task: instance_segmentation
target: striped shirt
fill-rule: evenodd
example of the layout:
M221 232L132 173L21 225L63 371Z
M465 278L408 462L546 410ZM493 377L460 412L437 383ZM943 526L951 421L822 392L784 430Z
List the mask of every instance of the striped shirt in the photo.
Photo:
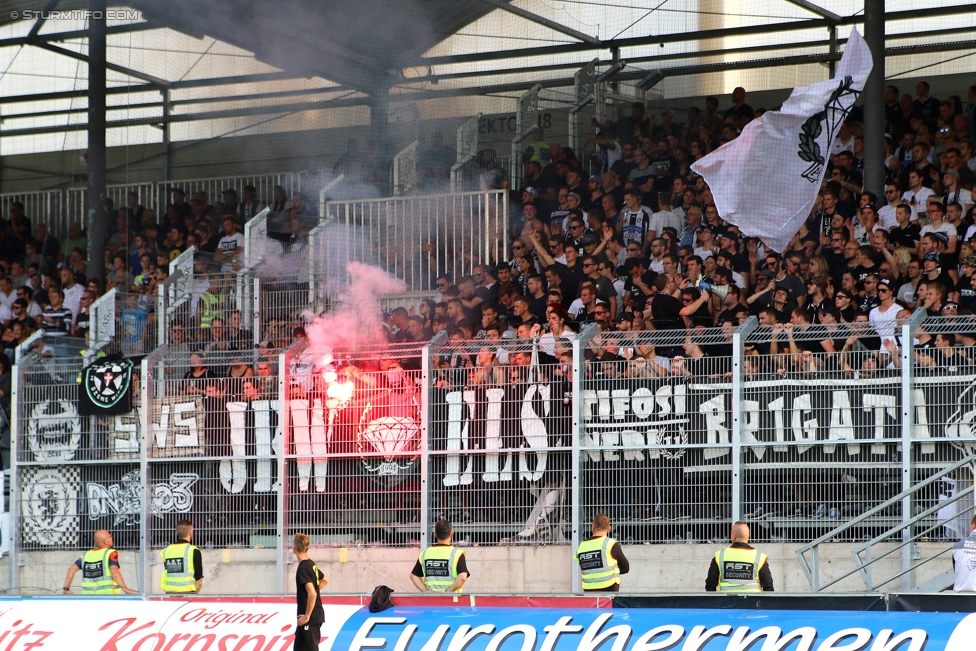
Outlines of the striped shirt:
M45 332L45 336L52 337L66 336L70 334L72 323L72 311L65 306L55 310L49 305L42 311L42 326Z

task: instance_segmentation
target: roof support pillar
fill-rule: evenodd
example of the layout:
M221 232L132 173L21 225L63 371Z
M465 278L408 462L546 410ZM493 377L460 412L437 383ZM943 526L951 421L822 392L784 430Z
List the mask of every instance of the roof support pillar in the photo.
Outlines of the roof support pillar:
M388 138L389 132L389 113L390 109L389 86L379 84L371 93L369 98L371 139L379 144L379 155L380 169L390 170L392 163L392 155L396 150L395 143L390 142ZM388 190L391 190L392 179L386 179Z
M172 157L171 132L170 116L171 114L171 103L170 90L166 88L161 89L162 100L163 122L161 126L163 143L163 158L161 174L161 181L171 181Z
M88 277L104 281L105 269L104 254L107 235L107 228L104 201L106 178L106 57L107 36L105 16L107 0L89 0L88 5L90 12L88 31L88 175L87 198L88 258Z
M885 0L866 0L865 5L864 38L873 58L873 69L866 82L863 92L864 124L864 190L874 192L881 202L883 198L885 172L884 161L884 141L885 105L884 98L885 76Z

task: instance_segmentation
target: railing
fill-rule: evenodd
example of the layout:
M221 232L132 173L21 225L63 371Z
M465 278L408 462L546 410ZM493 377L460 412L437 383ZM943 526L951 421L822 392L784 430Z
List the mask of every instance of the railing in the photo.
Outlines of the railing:
M915 543L938 533L944 526L958 517L954 512L951 517L943 518L938 515L940 511L968 497L970 503L975 489L971 485L935 505L920 512L900 525L873 537L852 550L855 567L825 583L821 579L822 569L820 564L819 551L821 545L844 535L848 532L870 524L870 520L899 505L903 500L915 497L958 470L976 467L976 455L971 455L955 463L815 540L797 549L796 554L803 570L814 591L823 591L855 574L860 574L867 592L873 592L900 578L906 579L904 589L909 590L916 588L911 580L911 575L923 566L952 552L952 547L947 547L924 559L913 559ZM880 580L874 580L873 566L899 552L903 558L903 569ZM924 586L925 591L940 592L952 583L952 571L936 577ZM887 549L875 554L874 547L884 543ZM900 537L904 530L908 534L897 544L891 540Z
M127 195L130 191L137 193L140 204L156 212L157 222L165 215L167 207L172 201L171 188L177 187L186 191L186 201L192 200L194 192L206 192L211 203L220 202L222 190L234 188L241 200L244 185L255 185L257 197L266 203L272 199L274 187L281 185L290 198L292 193L301 190L305 172L276 173L199 179L184 179L148 183L116 184L106 186L106 196L112 199L116 210L123 211L127 205ZM52 235L61 241L67 234L69 225L76 221L83 229L88 226L87 207L87 191L84 187L19 193L0 194L0 209L5 217L9 216L9 206L14 202L24 203L25 213L34 227L39 223L47 224Z
M330 351L305 347L312 335L284 351L247 345L235 350L191 337L152 352L137 372L138 396L129 414L79 416L76 405L81 356L45 359L32 352L15 368L13 414L15 558L21 552L79 548L96 529L111 528L121 549L140 549L141 576L149 576L149 552L163 543L177 518L194 519L201 542L228 548L273 549L280 577L287 561L281 541L296 529L308 531L319 545L421 545L439 515L453 520L458 540L481 545L576 544L596 512L610 514L617 538L629 543L723 541L733 520L750 522L755 541L798 543L813 551L831 540L864 541L850 575L861 573L873 588L903 576L938 570L945 556L903 566L901 574L874 581L869 568L913 547L920 538L943 540L959 537L937 511L955 505L958 518L971 512L976 382L974 347L915 348L914 340L951 330L968 339L976 327L965 318L913 321L878 332L859 325L760 328L754 319L717 328L629 332L535 333L521 327L521 339L445 340ZM962 482L955 496L940 500L934 489L946 475Z
M352 261L374 264L406 282L408 289L416 291L431 291L438 274L449 273L456 279L471 272L475 265L495 263L508 258L508 202L504 190L443 195L399 197L371 200L328 202L325 208L325 223L312 234L311 260L316 266L312 272L318 278L338 279L344 284L346 263Z

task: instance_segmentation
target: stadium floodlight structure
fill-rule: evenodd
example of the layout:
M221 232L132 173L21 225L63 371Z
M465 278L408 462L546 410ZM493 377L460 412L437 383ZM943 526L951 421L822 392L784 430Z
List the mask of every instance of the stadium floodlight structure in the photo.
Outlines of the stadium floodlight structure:
M579 152L579 112L595 100L596 68L599 62L599 58L595 58L575 73L574 78L574 105L570 108L568 124L569 144L575 152Z
M477 155L478 147L479 126L483 113L478 113L459 127L457 131L457 162L451 167L451 193L461 191L461 183L463 179L462 171L465 166L474 161Z
M511 157L510 168L511 186L515 188L519 187L522 177L523 162L521 156L521 143L533 133L540 129L538 120L539 104L539 93L542 85L536 85L518 97L516 109L516 134L511 141Z
M415 140L393 157L393 190L394 196L399 196L407 193L416 185L418 178L418 155L419 141Z

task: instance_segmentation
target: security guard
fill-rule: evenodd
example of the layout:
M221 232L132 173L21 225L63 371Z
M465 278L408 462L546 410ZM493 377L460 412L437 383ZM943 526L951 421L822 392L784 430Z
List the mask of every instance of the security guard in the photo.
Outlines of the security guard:
M955 579L953 590L957 592L976 592L976 515L974 515L971 524L970 535L953 546L952 556Z
M609 517L601 513L594 516L591 526L592 536L581 542L575 555L575 559L579 563L584 591L593 591L618 592L620 585L620 575L629 573L629 562L623 553L620 544L609 536L611 525Z
M105 530L99 530L94 533L94 549L88 551L70 566L63 584L63 594L74 594L71 590L71 585L76 572L82 570L83 574L82 587L82 594L87 595L134 594L136 592L127 587L121 574L119 562L119 554L113 547L114 542L111 534Z
M177 524L176 531L178 540L164 549L161 553L163 564L163 571L160 583L160 587L164 592L177 594L184 593L197 593L201 591L203 578L202 555L199 548L191 544L194 531L192 523L188 520L182 520Z
M706 591L732 592L736 593L749 592L774 591L773 582L767 556L749 545L750 529L746 523L737 522L732 525L730 546L717 552L711 562L705 584Z
M410 578L413 584L422 592L434 591L461 592L463 585L469 577L466 561L465 553L452 545L453 528L449 521L442 519L437 521L434 531L436 543L422 552L412 571Z

